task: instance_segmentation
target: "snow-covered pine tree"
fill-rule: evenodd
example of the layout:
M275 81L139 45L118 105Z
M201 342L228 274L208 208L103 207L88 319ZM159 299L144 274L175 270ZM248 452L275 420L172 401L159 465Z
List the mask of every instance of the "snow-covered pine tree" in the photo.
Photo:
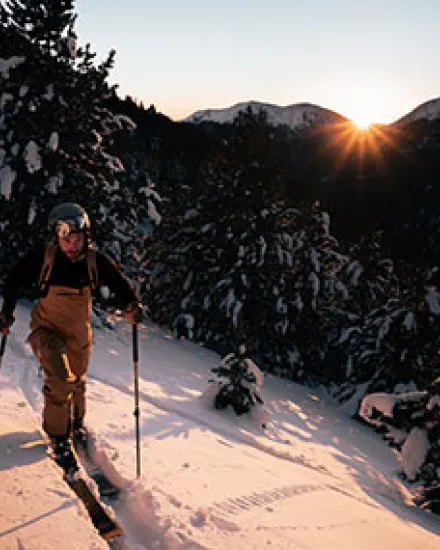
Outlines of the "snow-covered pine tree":
M85 206L90 213L99 244L111 244L120 238L114 232L119 220L128 218L130 213L124 211L124 203L121 199L117 176L123 168L118 158L110 153L108 148L113 132L120 129L125 123L106 108L106 102L115 91L106 81L113 62L114 52L110 52L106 60L97 66L89 45L78 49L74 30L75 18L72 1L9 0L0 4L0 91L0 212L2 268L6 268L15 257L44 234L48 209L62 200L76 200Z
M260 393L263 382L263 374L254 362L249 357L245 345L240 345L236 353L231 353L222 358L220 365L211 369L216 376L216 378L209 381L212 385L210 389L214 389L212 398L214 407L218 409L225 409L230 405L238 416L250 412L252 408L264 403Z
M234 122L234 133L232 138L222 143L218 151L202 167L199 180L189 192L179 219L181 224L167 236L166 258L160 259L167 268L169 294L164 292L162 299L172 303L162 309L171 312L173 316L169 322L180 335L202 340L222 354L227 353L235 337L238 318L241 314L245 334L249 325L258 326L264 318L264 292L270 293L268 280L275 277L271 271L269 258L277 253L275 247L270 245L280 179L271 131L264 113L255 114L249 111L240 114ZM180 310L175 309L176 299L180 302Z
M265 346L267 355L271 354L270 347L274 342L279 342L279 348L283 350L276 370L277 374L303 382L329 383L328 371L324 362L332 335L337 329L343 316L343 306L347 293L341 274L348 259L339 249L339 244L330 232L330 216L316 203L310 206L302 205L295 209L291 208L281 211L278 216L276 229L277 243L278 281L276 310L280 316L275 325L276 333L271 333L266 343L262 332L260 345Z

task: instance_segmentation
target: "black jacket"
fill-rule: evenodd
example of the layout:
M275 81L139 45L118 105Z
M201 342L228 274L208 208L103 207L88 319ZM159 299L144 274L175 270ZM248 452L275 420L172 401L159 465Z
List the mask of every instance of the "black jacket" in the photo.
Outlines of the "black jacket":
M5 282L3 293L3 304L2 311L8 316L13 313L18 299L25 291L36 287L40 277L40 273L44 262L45 246L41 245L36 247L20 260L11 270ZM138 298L125 277L111 259L100 251L96 251L96 262L98 281L98 286L106 285L120 302L122 308L126 308L130 303L138 302ZM88 266L85 258L76 262L71 262L67 256L58 248L51 273L48 282L48 287L52 285L63 286L77 289L90 284Z

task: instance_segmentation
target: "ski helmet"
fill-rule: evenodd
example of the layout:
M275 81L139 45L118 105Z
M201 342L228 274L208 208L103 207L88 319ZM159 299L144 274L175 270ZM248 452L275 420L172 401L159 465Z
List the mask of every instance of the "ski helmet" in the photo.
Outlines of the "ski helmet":
M55 206L50 212L48 219L48 228L50 240L54 240L58 237L66 236L74 232L85 232L85 248L90 247L91 243L90 232L90 220L88 215L84 208L77 203L67 202Z

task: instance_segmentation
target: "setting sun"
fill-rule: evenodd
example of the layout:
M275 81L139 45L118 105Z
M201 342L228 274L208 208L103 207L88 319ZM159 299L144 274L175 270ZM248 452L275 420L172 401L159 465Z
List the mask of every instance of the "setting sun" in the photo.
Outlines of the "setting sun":
M375 121L373 117L367 113L361 113L361 114L353 116L352 119L353 122L359 129L364 130L368 129Z
M347 85L341 98L340 102L344 106L339 111L351 120L360 129L366 129L373 124L384 122L384 110L388 102L388 86L377 83L368 82L363 84L358 83L351 85Z
M381 105L378 100L377 102L371 97L358 97L351 100L351 103L346 110L347 115L359 129L366 129L371 125L380 122L378 119L381 111Z

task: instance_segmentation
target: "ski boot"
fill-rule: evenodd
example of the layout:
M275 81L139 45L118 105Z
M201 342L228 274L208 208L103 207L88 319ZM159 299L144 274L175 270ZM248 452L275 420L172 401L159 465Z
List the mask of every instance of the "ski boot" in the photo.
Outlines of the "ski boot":
M79 469L79 467L76 456L73 450L71 439L65 436L52 436L51 440L53 457L55 461L65 472L67 476L73 476Z

